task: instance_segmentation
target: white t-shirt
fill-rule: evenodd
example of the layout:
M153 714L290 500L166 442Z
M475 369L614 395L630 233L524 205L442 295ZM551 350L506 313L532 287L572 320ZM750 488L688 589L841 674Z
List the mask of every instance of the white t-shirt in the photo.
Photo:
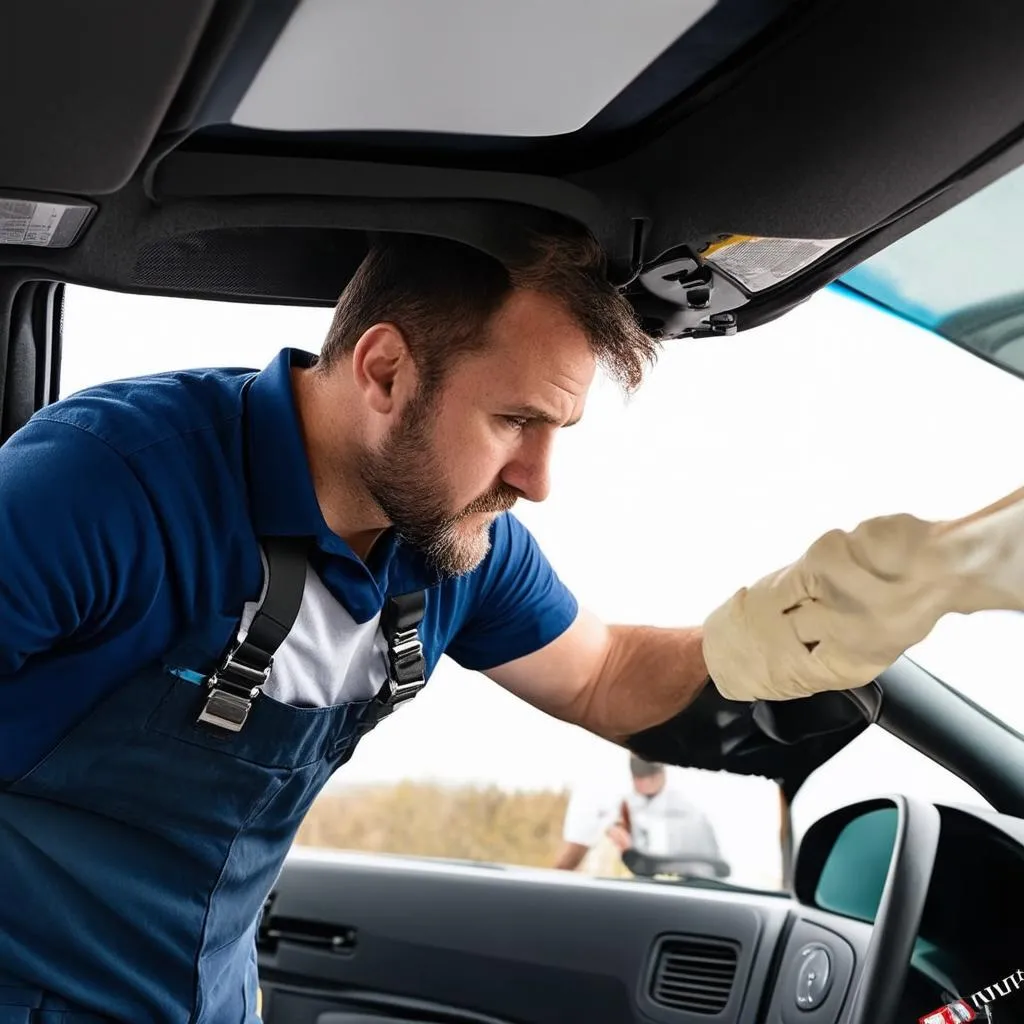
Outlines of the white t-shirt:
M588 785L576 788L571 794L563 827L563 837L565 841L591 847L597 843L611 825L621 818L621 804L626 801L631 821L633 844L639 852L654 856L705 857L720 859L721 855L714 831L708 818L688 800L680 783L669 774L661 791L650 799L637 792L627 771L624 785L600 788Z

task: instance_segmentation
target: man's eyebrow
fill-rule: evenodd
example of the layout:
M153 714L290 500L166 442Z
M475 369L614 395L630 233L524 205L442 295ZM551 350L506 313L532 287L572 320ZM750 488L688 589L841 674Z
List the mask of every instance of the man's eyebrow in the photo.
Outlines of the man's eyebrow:
M530 420L538 420L556 426L567 428L575 425L582 419L581 415L563 424L559 418L533 405L523 405L512 411L509 415L521 417Z

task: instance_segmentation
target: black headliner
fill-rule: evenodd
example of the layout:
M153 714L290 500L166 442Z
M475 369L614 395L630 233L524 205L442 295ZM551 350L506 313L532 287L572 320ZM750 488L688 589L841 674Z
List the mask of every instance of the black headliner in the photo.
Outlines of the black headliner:
M1024 4L978 0L967 10L950 2L830 0L784 6L782 0L730 0L674 47L580 133L535 143L469 138L447 146L444 138L363 133L295 138L205 126L283 24L295 0L254 5L243 0L104 0L86 6L67 0L17 0L4 6L5 36L27 44L6 47L0 74L6 144L0 151L0 194L26 190L91 198L99 209L78 245L64 251L0 245L0 264L54 277L127 290L302 302L332 302L364 249L366 229L427 231L495 244L545 210L587 223L605 245L619 280L629 278L639 255L646 261L679 244L698 248L720 233L853 239L807 273L762 295L739 313L742 328L777 314L898 236L1022 161ZM700 51L717 66L692 86L673 61L701 70ZM723 59L727 26L734 25L736 53ZM641 114L656 105L655 113L629 125L628 110ZM45 63L27 40L45 40ZM678 87L684 91L669 103L656 103Z

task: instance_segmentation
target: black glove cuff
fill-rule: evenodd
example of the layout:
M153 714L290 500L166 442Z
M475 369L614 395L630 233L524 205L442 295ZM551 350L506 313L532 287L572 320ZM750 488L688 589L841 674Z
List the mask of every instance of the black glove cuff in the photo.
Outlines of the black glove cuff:
M623 745L633 753L647 761L683 766L699 763L701 767L716 770L724 768L719 726L713 717L722 700L709 678L702 691L693 702L669 720L630 736Z

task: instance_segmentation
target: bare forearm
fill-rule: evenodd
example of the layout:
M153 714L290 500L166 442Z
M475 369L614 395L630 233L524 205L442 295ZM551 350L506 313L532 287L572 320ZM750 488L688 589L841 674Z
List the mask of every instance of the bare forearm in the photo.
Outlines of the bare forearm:
M582 862L584 857L588 851L588 847L576 843L564 842L556 858L554 868L561 870L575 870Z
M587 689L577 721L581 726L619 743L638 732L668 720L691 703L703 689L708 675L701 650L701 632L699 628L666 628L616 625L608 627L611 638L606 658L599 674Z

